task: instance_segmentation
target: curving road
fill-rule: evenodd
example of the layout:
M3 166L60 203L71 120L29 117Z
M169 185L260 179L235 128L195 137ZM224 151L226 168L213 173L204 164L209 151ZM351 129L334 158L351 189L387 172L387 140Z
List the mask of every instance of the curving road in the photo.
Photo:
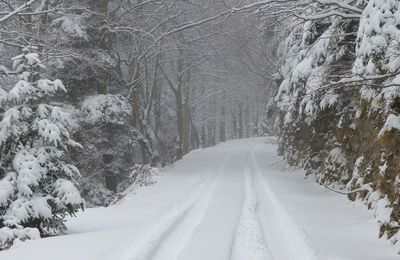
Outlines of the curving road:
M120 204L106 208L89 209L68 222L69 233L64 236L20 243L8 251L0 252L1 260L194 260L354 260L390 260L399 258L388 241L378 239L378 226L363 206L352 203L340 195L325 190L317 185L311 180L304 179L302 172L289 169L276 154L275 138L255 138L225 142L215 147L193 151L182 160L165 170L157 178L157 183L150 187L143 187L134 194L129 194Z

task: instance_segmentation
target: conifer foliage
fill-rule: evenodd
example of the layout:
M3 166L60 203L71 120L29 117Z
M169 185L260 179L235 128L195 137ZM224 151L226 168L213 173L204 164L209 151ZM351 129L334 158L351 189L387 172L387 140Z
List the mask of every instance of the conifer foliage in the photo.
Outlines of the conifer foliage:
M47 79L43 76L46 68L42 63L35 47L30 46L22 50L22 54L13 58L13 70L5 75L11 80L15 78L16 83L10 88L0 88L0 226L0 248L9 245L15 239L25 239L62 233L65 229L64 220L67 215L74 215L79 208L83 205L83 201L75 185L75 181L79 174L78 169L63 159L68 147L80 147L80 145L72 140L67 129L68 125L72 123L69 114L59 107L50 103L49 98L57 92L66 90L61 81Z

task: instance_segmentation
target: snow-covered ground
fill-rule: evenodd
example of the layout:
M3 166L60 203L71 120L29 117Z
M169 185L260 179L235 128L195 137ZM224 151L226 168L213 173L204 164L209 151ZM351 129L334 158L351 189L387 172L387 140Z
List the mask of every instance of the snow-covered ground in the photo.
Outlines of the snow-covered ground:
M252 139L229 141L210 148L193 151L182 160L162 172L155 185L141 188L137 193L128 195L120 204L106 208L89 209L68 222L69 229L68 235L26 242L17 244L7 251L0 252L0 260L176 260L291 260L392 260L400 258L388 241L378 238L378 225L363 206L349 201L342 195L329 191L319 186L309 179L304 179L304 174L300 171L286 170L284 164L276 154L276 146L271 138L256 138Z

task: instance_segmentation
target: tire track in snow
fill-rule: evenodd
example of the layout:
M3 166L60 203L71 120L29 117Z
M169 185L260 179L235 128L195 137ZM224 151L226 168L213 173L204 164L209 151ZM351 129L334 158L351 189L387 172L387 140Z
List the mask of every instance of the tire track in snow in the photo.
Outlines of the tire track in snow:
M200 227L209 206L215 187L223 174L229 160L229 155L225 157L223 162L218 169L214 181L203 197L202 201L199 201L199 210L195 213L195 217L192 219L193 223L189 229L186 229L186 233L187 235L175 259L180 260L186 260L185 255L187 254L188 248L189 243L194 239L193 235L196 229Z
M266 246L263 237L260 223L257 215L258 201L254 186L252 173L247 165L246 165L243 171L244 183L244 198L241 216L240 216L234 241L232 251L231 260L268 260L272 259L271 255Z
M253 150L250 157L250 166L252 170L256 175L256 179L262 187L263 196L262 197L268 210L275 216L273 223L271 219L266 219L265 222L273 224L273 226L275 234L270 234L270 236L281 239L284 243L280 248L291 252L273 252L273 259L281 260L284 254L285 256L285 260L320 260L306 235L296 223L294 219L284 207L264 177L262 176L261 171L255 159L255 151ZM272 231L267 228L266 232ZM274 253L280 254L276 256Z
M159 246L162 242L168 235L179 223L193 206L195 203L197 198L208 182L208 178L207 180L199 185L194 191L190 193L184 201L179 203L172 207L172 209L166 213L160 221L160 223L152 232L139 249L139 250L134 253L132 249L128 249L127 253L120 259L127 260L147 260L151 258L154 254Z
M159 221L160 224L156 227L146 239L144 243L136 251L133 247L128 249L125 254L120 260L148 260L152 258L165 240L167 240L169 235L175 230L188 214L193 209L200 199L201 195L205 192L205 202L202 208L202 212L198 215L203 216L207 208L212 192L212 190L216 183L220 174L228 161L229 155L227 155L222 164L207 177L205 181L201 182L196 189L189 193L184 200L174 205L171 210L166 213ZM186 230L186 238L181 245L174 245L177 246L183 246L185 242L198 224L201 222L201 218L195 222L192 227ZM183 250L179 249L178 254Z

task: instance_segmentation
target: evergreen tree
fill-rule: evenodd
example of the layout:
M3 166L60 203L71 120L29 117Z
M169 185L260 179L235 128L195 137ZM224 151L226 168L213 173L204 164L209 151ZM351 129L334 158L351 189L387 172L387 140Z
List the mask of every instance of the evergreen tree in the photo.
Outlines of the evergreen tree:
M13 58L13 72L8 74L16 75L17 83L8 90L0 88L0 116L0 248L16 238L32 238L39 232L41 236L46 236L61 233L66 229L64 222L66 215L74 215L79 208L83 205L83 201L74 183L79 174L78 169L63 159L68 147L81 147L71 139L67 127L72 122L68 113L61 108L50 103L48 98L59 91L67 91L60 80L50 80L43 77L46 67L41 63L35 47L30 46L22 50L22 54Z

